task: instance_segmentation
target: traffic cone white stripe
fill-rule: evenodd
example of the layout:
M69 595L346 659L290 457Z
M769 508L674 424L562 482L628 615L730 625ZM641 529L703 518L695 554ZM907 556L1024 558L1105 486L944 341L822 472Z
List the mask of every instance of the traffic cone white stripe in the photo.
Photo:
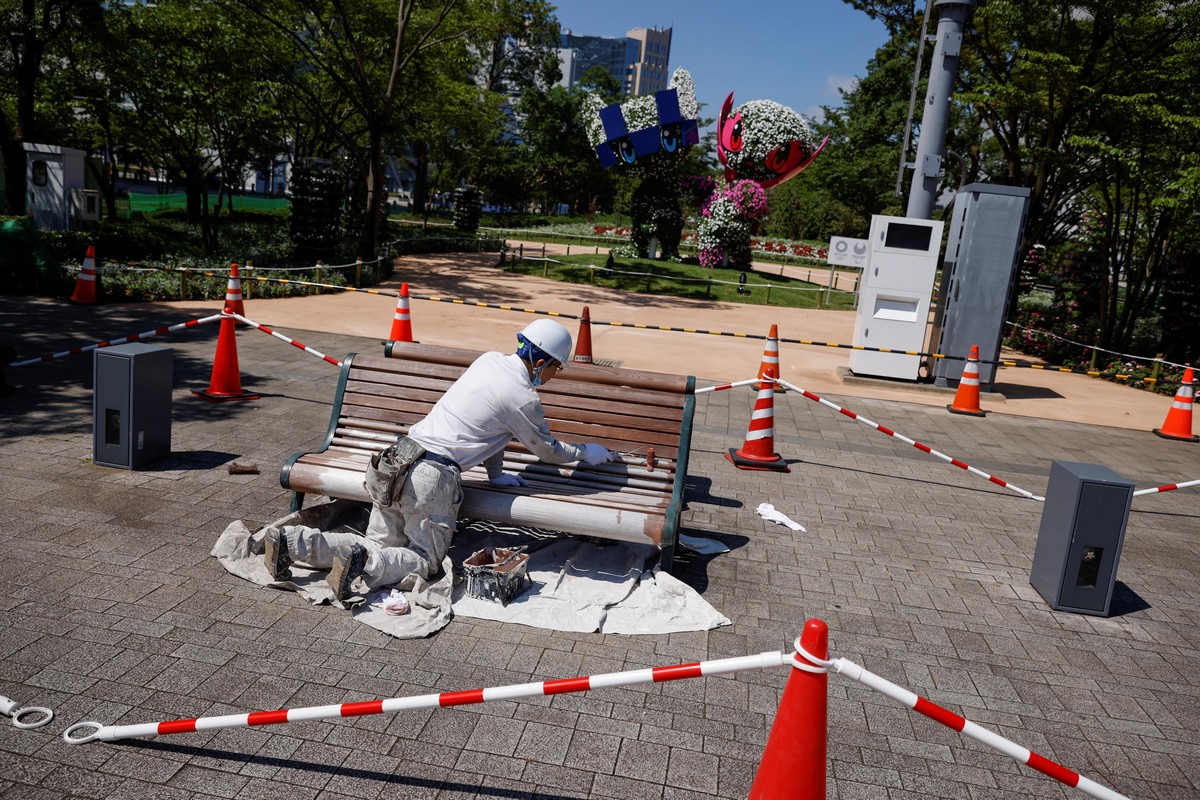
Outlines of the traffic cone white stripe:
M761 380L769 368L773 376L778 377L780 373L780 360L778 330L778 326L773 324L767 337L765 346L757 378Z
M227 288L225 296L225 309L237 314L244 316L245 310L239 275L239 267L236 263L231 265L227 283Z

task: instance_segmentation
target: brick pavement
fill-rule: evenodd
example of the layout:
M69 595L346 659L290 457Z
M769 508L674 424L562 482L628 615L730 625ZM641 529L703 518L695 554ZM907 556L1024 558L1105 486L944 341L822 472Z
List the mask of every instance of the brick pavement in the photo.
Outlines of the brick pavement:
M1200 793L1200 557L1200 492L1184 490L1135 499L1111 618L1052 612L1027 582L1042 507L790 393L776 399L776 450L793 461L791 474L735 471L721 454L743 440L753 392L738 390L703 395L698 402L685 524L689 533L726 541L729 555L684 558L676 572L735 623L713 632L637 637L567 634L460 619L427 640L395 641L330 608L312 608L292 593L268 591L228 575L208 553L217 534L234 518L254 527L287 511L277 469L288 455L320 443L337 377L332 366L259 332L238 334L242 381L261 401L210 405L187 391L208 385L217 334L215 326L159 339L176 350L172 456L149 469L130 472L91 465L91 355L6 371L19 393L0 400L0 542L0 694L56 710L52 725L28 732L0 723L0 798L226 798L733 798L746 796L787 676L782 670L437 711L70 746L58 738L68 725L87 718L115 724L360 700L619 670L785 649L809 616L829 622L831 650L1132 797L1183 799ZM984 798L1080 796L837 675L830 678L830 798ZM832 400L1026 489L1044 494L1051 458L1106 464L1143 487L1200 477L1200 446L1162 440L1146 432L994 414L981 421L916 404L831 396ZM179 311L159 306L78 307L42 299L0 297L0 337L25 358L183 321ZM334 357L379 347L376 339L288 330L288 334ZM805 534L764 522L753 511L764 500L808 527ZM259 464L259 475L229 475L234 460Z

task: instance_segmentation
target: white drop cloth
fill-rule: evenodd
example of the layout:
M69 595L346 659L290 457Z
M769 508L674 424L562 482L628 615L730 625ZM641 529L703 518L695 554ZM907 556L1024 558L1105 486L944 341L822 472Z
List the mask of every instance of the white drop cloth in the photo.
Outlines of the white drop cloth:
M655 634L712 629L732 623L690 587L657 567L658 549L645 545L569 536L480 522L460 526L440 574L432 583L422 582L405 594L411 605L411 612L399 617L371 604L379 601L379 591L351 609L355 619L398 638L420 638L443 628L454 615L515 623L554 630L627 634ZM314 604L334 602L323 572L293 565L291 582L275 583L262 562L263 528L253 533L239 520L227 526L212 551L230 573L261 585L296 591ZM454 578L452 567L483 547L525 547L529 557L526 568L533 585L506 606L466 596L466 581ZM300 510L271 524L277 527L296 525L325 530L365 530L368 507L359 503L337 500ZM680 545L693 549L723 544L694 538Z

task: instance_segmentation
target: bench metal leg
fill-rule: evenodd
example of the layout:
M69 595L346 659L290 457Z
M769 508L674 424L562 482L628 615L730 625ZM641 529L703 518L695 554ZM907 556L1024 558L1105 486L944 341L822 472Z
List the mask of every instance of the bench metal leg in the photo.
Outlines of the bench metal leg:
M663 571L670 572L672 566L675 547L674 536L668 545L665 541L661 549L659 565Z
M303 505L305 494L301 492L293 492L290 507L290 511L294 513L295 512L300 511Z

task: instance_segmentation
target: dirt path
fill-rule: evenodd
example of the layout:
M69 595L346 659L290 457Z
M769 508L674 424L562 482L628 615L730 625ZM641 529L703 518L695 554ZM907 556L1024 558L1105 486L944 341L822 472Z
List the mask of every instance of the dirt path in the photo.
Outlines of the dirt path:
M413 256L398 258L395 276L375 289L397 293L402 282L408 282L414 339L425 343L482 350L513 348L516 332L534 317L521 309L577 316L589 307L594 359L633 368L695 375L700 379L726 383L754 377L761 362L764 338L774 323L781 338L850 344L856 312L776 308L623 293L594 286L560 282L498 270L494 254L451 254L443 256ZM1147 430L1161 426L1170 407L1170 398L1081 375L1017 368L1001 369L994 393L983 392L981 407L990 412ZM319 336L301 336L295 331L329 332L387 339L396 305L394 297L357 292L268 300L254 299L251 286L246 316L321 350ZM937 405L951 403L953 392L888 381L844 381L851 350L795 344L781 344L781 375L787 381L816 393ZM214 311L213 302L186 301L166 304L180 309ZM647 326L723 332L729 336L653 330ZM573 336L578 332L578 321L564 319ZM431 297L468 301L464 303L431 301ZM469 305L510 306L515 310Z

